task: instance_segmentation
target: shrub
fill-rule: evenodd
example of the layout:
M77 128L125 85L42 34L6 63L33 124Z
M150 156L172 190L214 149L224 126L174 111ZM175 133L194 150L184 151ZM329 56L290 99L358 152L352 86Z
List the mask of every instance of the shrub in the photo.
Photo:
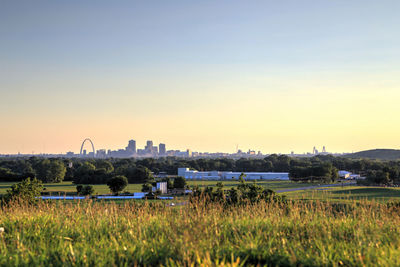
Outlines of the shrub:
M113 194L117 194L123 190L128 184L128 181L126 177L124 176L119 175L112 178L107 182L107 184Z
M184 189L186 185L186 181L184 177L181 177L179 176L175 178L174 181L173 187L176 189Z
M190 199L193 203L198 199L202 199L208 202L218 202L223 203L227 205L231 205L251 203L257 203L261 201L270 202L286 202L285 196L281 196L276 194L273 190L266 189L254 183L251 184L247 183L242 179L240 183L237 188L231 188L226 194L223 189L223 185L221 182L217 183L217 190L214 192L212 187L207 187L202 191L197 187L194 188Z
M94 187L91 185L81 186L83 185L77 185L77 187L76 187L78 195L82 195L86 196L93 195L95 192Z
M152 190L152 185L148 183L142 185L142 190L140 191L145 192L151 192Z
M38 180L35 177L32 181L29 177L21 182L13 185L12 184L11 189L7 190L7 194L4 196L3 200L7 203L14 200L19 200L31 203L35 202L37 197L40 197L43 187L42 182Z

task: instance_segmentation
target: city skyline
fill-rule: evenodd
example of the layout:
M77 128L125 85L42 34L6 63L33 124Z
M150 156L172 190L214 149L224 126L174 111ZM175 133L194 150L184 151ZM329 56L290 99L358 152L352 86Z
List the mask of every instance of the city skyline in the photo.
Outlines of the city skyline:
M135 1L97 2L12 1L5 0L0 10L0 117L3 124L0 134L0 154L35 153L57 153L76 150L83 136L95 137L95 142L111 149L117 149L133 136L140 140L161 140L182 150L188 147L195 151L210 151L233 152L237 144L242 150L255 149L268 153L285 153L307 151L314 146L325 146L333 152L348 152L379 148L397 148L400 131L398 98L400 100L400 37L398 33L400 1L374 1L257 1L250 3L241 1L161 2L139 2Z
M331 154L336 155L341 155L349 153L347 152L328 152L325 145L320 147L314 146L311 151L298 152L292 151L289 153L278 153L280 152L265 153L260 150L252 148L246 149L242 149L237 145L234 151L194 151L190 148L181 149L171 148L164 143L159 143L158 145L152 140L146 140L144 145L140 146L135 139L131 139L127 142L127 146L113 149L95 145L91 138L85 138L82 142L79 151L70 151L55 153L34 153L34 150L30 153L10 153L0 154L4 156L7 155L11 156L26 155L60 156L63 157L89 157L108 158L112 157L117 158L144 157L214 157L234 157L238 158L242 156L248 157L255 156L257 157L274 154L283 154L295 156L302 156L325 155Z

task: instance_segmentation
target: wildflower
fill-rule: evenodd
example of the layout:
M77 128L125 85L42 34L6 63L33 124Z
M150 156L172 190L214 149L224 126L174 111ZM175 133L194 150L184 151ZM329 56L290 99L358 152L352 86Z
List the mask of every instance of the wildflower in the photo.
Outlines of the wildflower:
M0 233L4 232L5 231L4 227L0 227Z

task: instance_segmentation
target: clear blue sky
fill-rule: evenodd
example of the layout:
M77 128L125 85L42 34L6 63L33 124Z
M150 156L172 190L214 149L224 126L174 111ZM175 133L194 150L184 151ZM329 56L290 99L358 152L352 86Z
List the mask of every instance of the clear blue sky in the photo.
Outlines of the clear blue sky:
M137 139L142 146L148 138L181 149L189 147L195 150L232 151L237 143L243 149L253 148L268 152L310 151L313 145L325 145L335 151L361 150L378 146L395 147L400 131L396 99L400 98L400 33L400 1L359 1L1 1L0 7L0 118L6 126L0 134L0 153L9 153L39 151L54 152L77 151L81 139L88 137L95 139L98 147L121 147L131 138ZM347 134L337 130L339 124L347 128ZM369 124L377 125L369 132ZM317 116L314 110L323 110Z

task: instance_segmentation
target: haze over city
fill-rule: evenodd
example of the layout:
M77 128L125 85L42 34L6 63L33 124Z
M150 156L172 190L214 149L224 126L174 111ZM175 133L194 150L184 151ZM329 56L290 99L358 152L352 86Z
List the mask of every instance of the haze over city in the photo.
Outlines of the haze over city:
M88 2L72 1L65 2L41 1L2 1L0 9L0 115L2 126L0 133L0 154L15 153L64 153L68 151L78 152L83 138L90 137L101 148L117 149L126 146L127 141L134 137L143 147L146 140L157 140L177 149L185 150L235 153L236 146L245 151L252 149L268 153L303 153L324 145L332 152L348 152L376 148L398 148L399 125L400 71L399 1L357 1L256 1L252 3L240 1L167 1L151 2L123 1L121 5L105 1Z

